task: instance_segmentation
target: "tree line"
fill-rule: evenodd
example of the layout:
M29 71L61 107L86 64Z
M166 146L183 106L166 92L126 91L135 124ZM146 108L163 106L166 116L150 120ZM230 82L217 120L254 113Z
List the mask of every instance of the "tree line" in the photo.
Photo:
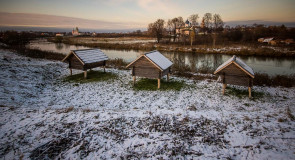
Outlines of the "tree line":
M253 24L252 26L240 25L233 27L228 26L223 22L222 18L219 14L205 13L200 22L198 22L199 18L200 18L198 14L192 14L186 19L189 20L192 28L190 31L189 35L185 34L177 33L177 29L185 26L185 21L181 16L170 19L166 21L163 19L159 19L152 23L148 24L147 30L149 35L155 37L158 43L179 43L188 44L185 42L190 41L191 45L196 44L207 45L211 44L215 47L215 44L226 44L232 42L239 42L256 43L259 38L271 37L275 37L277 39L289 39L287 38L295 39L295 28L288 28L284 25L278 26L266 26L262 24Z

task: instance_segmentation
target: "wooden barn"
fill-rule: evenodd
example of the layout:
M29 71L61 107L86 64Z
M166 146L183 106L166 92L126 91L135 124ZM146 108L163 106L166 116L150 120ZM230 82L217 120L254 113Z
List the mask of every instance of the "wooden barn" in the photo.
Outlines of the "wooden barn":
M254 73L253 69L246 64L240 59L234 55L234 56L218 67L214 73L220 75L223 85L223 93L224 95L227 84L239 85L244 86L248 86L249 96L250 99L251 95L251 88L253 85Z
M73 50L61 61L65 62L65 61L69 63L70 74L72 75L72 69L84 70L84 78L87 78L87 70L101 66L103 66L105 73L105 68L106 62L108 59L108 57L99 49L84 49L82 50Z
M163 76L167 75L167 80L169 80L169 74L171 70L172 62L160 53L161 52L155 51L151 51L140 56L135 60L125 67L130 68L132 68L132 71L133 81L135 85L136 77L136 76L141 77L156 79L158 79L158 88L160 88L160 80Z

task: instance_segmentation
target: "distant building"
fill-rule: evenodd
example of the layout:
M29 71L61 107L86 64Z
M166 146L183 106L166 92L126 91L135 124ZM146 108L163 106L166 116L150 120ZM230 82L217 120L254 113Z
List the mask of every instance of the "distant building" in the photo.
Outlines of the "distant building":
M190 23L188 19L185 21L185 22L184 26L178 26L176 29L176 34L181 35L179 36L186 35L190 35L190 32L195 31L195 33L199 32L199 27L192 25L192 23Z
M82 34L80 33L78 27L77 26L76 28L72 30L72 35L74 36L78 36Z
M57 33L56 36L57 37L63 37L65 35L61 33Z
M270 41L274 40L274 37L269 37L271 38L264 38L263 43L268 43L269 45Z
M42 35L40 36L49 36L49 33L44 32L40 34Z
M287 43L289 45L290 44L294 44L294 39L287 39L284 41L286 45Z
M185 23L185 27L190 27L191 25L191 24L188 20L188 18Z
M280 43L280 40L272 40L268 43L271 45L276 45Z
M263 43L264 39L265 38L260 38L259 37L258 42Z

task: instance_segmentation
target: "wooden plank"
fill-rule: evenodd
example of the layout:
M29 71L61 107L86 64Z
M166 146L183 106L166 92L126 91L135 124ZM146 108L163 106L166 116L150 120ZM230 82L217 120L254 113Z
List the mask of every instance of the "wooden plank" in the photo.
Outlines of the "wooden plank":
M248 75L253 78L254 78L254 76L246 70L240 66L240 65L233 61L229 63L213 73L216 74L217 74L222 71L223 72L227 72L224 70L229 70L229 71L234 68L238 68L239 70L243 71L243 73ZM233 70L232 71L236 72L234 71L239 71L235 69ZM235 67L232 66L234 65Z
M251 87L248 87L249 94L249 98L251 98Z
M247 75L246 73L239 68L234 64L231 64L225 68L221 71L222 75L224 73L227 75L241 75L239 76Z
M106 61L107 60L103 61L103 65L104 73L107 71L105 71L106 65Z
M168 74L170 69L171 68L167 68L167 69L162 71L162 76L164 76Z
M160 80L162 79L158 79L158 89L160 89Z
M249 77L237 76L225 75L224 78L224 82L222 83L237 85L245 86L249 86L248 80L249 82Z
M70 56L74 53L72 51L68 54L67 55L62 61L63 62L69 58L70 58Z
M75 56L71 56L73 57L70 57L69 62L69 67L75 69L83 70L84 68L83 64L81 64L81 63Z
M223 88L222 92L223 96L225 94L225 90L227 86L227 84L223 84Z
M84 69L90 69L95 68L100 66L104 66L104 61L99 61L101 62L97 62L86 64L84 65Z
M72 68L70 68L70 74L72 77Z
M78 57L73 51L73 55L84 65L84 62L79 58L81 57Z
M139 68L140 67L135 67L134 70L134 75L136 76L150 78L159 78L159 70L157 69L152 68L148 68L144 67L146 68L141 67Z
M247 74L251 77L254 78L254 76L246 70L239 65L235 62L233 62L233 63Z
M133 66L132 69L132 76L135 76L135 66Z
M218 70L213 73L216 74L225 68L233 63L234 62L231 62L229 63Z
M139 67L149 67L153 68L158 69L155 65L150 62L147 58L143 56L144 57L139 58L137 61L133 63L134 66Z
M136 61L145 55L142 55L140 56L132 62L125 67L128 68L134 64L136 62L138 62Z
M136 81L136 76L133 76L133 87L135 85Z
M161 79L162 75L162 71L158 71L158 78Z
M84 73L84 78L87 79L87 70L85 70Z
M167 81L169 81L169 72L167 75Z

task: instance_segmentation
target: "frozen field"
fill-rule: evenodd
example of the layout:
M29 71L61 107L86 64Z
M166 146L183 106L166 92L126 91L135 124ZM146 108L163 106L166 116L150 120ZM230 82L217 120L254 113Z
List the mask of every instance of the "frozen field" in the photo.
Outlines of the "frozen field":
M81 84L75 83L63 82L63 78L69 74L65 63L23 57L0 49L0 159L52 159L56 158L69 159L215 159L295 159L295 121L290 114L295 115L295 88L254 87L252 90L265 93L262 98L251 100L246 97L240 98L231 95L221 96L221 84L214 81L195 81L183 78L171 77L175 80L183 80L189 85L179 91L134 91L130 82L132 78L129 71L125 71L113 69L106 70L117 74L119 78L110 81L86 83Z

